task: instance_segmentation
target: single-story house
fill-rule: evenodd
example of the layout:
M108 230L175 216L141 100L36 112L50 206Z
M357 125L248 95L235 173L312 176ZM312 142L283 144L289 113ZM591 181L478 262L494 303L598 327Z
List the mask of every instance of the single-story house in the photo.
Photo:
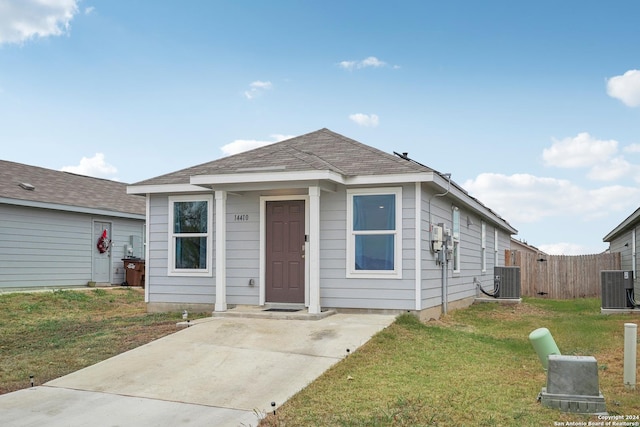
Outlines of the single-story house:
M20 289L86 286L90 281L99 284L122 284L125 279L123 257L136 256L141 258L144 254L143 239L145 235L146 202L144 197L126 194L126 183L113 181L0 160L0 291Z
M129 194L146 194L147 206L146 300L150 311L179 310L183 309L224 311L236 305L266 306L284 304L307 308L309 313L319 313L325 309L409 311L419 313L424 317L438 317L441 311L470 304L478 293L476 282L493 287L493 266L504 265L504 250L509 248L511 235L518 232L503 219L452 181L450 174L442 174L409 158L407 153L391 155L326 129L321 129L301 136L136 183L128 187Z
M547 253L534 246L529 244L525 241L520 240L513 238L511 238L510 248L512 252L516 251L524 253L533 254L539 258L548 256Z
M603 241L609 243L609 252L620 252L621 269L627 271L633 271L634 278L637 279L638 254L636 250L636 243L639 236L640 238L640 208L639 208L611 231L603 238Z

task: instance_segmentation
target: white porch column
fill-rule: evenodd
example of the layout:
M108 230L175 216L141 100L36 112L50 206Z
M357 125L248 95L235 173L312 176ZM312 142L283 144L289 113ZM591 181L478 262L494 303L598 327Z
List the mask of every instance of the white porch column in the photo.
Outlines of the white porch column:
M215 274L216 278L215 282L216 286L215 311L222 312L227 310L226 295L226 206L227 192L223 190L219 191L215 191L215 210L216 214L215 219L215 251Z
M320 245L320 188L317 186L309 186L309 214L310 218L309 229L309 252L307 255L309 258L309 303L308 312L311 314L317 314L321 313L320 298L320 255L319 251Z

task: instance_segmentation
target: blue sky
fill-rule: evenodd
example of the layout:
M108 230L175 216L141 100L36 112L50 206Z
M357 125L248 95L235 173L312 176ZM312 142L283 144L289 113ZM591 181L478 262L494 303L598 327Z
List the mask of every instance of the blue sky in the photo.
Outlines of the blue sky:
M554 254L596 253L607 248L601 239L640 205L640 2L634 1L353 1L242 1L0 0L0 155L2 159L133 183L240 151L325 127L387 152L408 152L410 157L446 174L519 230L517 237Z

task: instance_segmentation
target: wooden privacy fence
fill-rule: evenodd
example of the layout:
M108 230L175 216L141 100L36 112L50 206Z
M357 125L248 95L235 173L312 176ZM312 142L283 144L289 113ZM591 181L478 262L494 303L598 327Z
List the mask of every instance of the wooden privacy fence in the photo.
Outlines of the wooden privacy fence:
M588 297L599 297L601 293L600 270L621 270L620 253L607 253L591 255L570 256L554 255L544 255L514 250L505 250L505 266L519 266L521 275L521 295L526 296L551 298L556 299L568 299Z

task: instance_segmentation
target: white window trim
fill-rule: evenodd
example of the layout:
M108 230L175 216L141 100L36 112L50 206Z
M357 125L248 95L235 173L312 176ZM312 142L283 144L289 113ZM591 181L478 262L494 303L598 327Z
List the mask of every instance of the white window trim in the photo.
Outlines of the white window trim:
M481 270L482 272L486 272L487 268L486 245L486 224L483 220L481 223Z
M346 260L347 264L346 269L346 278L385 278L402 279L402 187L383 187L381 188L369 188L347 189L347 242L346 247L347 251ZM395 220L396 218L395 230L353 232L353 196L358 195L388 195L390 194L395 195ZM386 235L390 234L394 234L394 270L355 270L355 236L358 234L382 234Z
M494 229L494 267L497 266L498 266L498 244L499 240L498 229Z
M453 249L452 247L453 255L453 272L458 274L461 270L461 260L460 256L461 252L460 248L461 242L461 233L460 212L458 207L454 206L452 208L452 241ZM457 215L458 231L458 236L455 235L455 219Z
M212 277L213 273L213 229L214 225L213 216L213 194L205 195L190 195L168 196L168 258L167 262L168 276L208 277ZM207 269L175 269L175 238L173 229L174 215L174 202L194 202L196 201L207 201L207 218L208 220L206 238L207 236Z

